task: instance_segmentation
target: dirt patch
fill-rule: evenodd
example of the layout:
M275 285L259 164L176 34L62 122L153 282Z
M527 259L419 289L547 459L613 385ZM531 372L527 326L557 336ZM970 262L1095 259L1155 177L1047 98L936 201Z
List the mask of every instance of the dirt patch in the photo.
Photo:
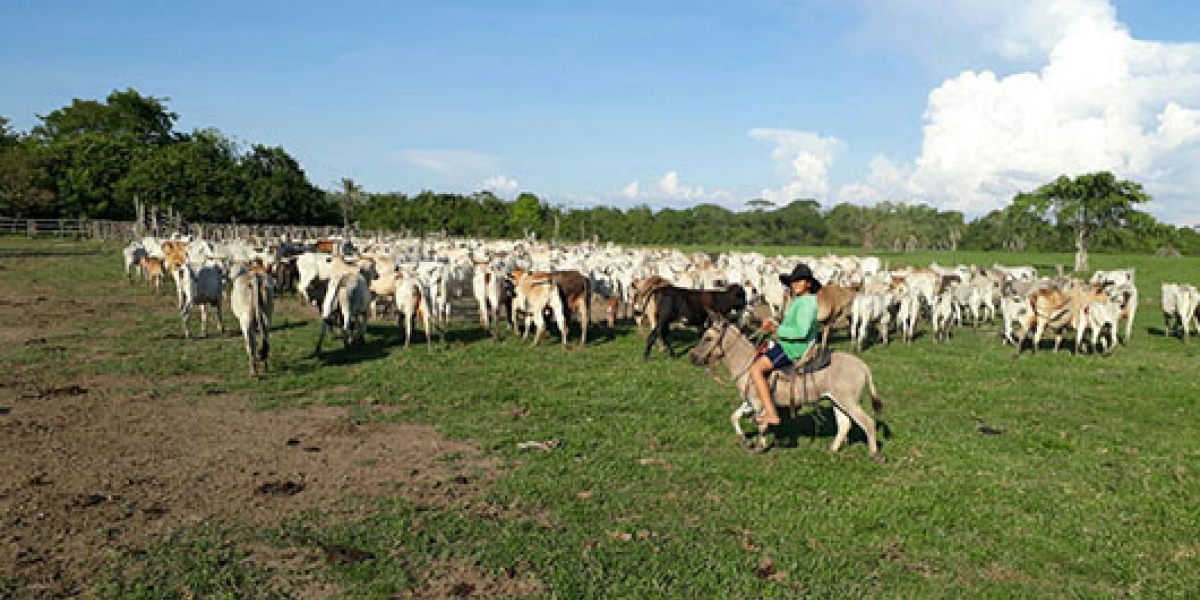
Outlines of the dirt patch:
M520 565L507 568L498 576L490 576L474 565L459 561L442 560L436 562L421 575L422 583L412 589L400 594L398 598L421 600L468 598L527 597L543 591L543 586L536 578L525 572L526 565Z
M0 423L5 448L0 457L0 533L0 577L16 580L28 597L61 597L81 594L110 549L132 551L179 530L214 521L266 525L303 510L347 511L346 497L393 495L441 506L473 498L491 481L494 468L490 462L470 459L446 460L444 455L475 456L478 450L466 444L448 441L428 426L396 424L349 426L345 408L313 408L300 411L262 413L250 410L245 399L213 395L199 400L114 397L107 394L54 393L54 403L41 398L18 398Z

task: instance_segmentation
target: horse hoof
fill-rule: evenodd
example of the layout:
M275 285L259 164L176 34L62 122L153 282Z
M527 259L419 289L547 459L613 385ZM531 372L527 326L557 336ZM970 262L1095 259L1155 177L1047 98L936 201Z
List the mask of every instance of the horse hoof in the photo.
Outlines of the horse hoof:
M884 456L877 454L871 456L872 460L878 464L886 464L888 460Z

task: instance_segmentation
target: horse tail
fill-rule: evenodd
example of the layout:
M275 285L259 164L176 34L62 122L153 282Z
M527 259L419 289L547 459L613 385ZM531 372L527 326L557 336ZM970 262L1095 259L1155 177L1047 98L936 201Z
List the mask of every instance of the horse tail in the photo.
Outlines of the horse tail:
M883 412L883 404L876 388L870 368L864 364L868 387L871 397L872 409L877 415Z

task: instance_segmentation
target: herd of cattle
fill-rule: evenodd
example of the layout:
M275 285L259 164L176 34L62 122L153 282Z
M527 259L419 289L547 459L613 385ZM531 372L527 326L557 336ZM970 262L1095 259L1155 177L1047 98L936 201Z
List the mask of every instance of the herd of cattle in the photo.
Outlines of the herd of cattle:
M877 256L769 257L756 253L685 253L675 250L622 248L610 245L553 246L531 241L324 239L302 242L280 241L160 239L149 237L131 243L123 250L126 278L139 274L159 291L167 274L174 280L185 336L190 336L190 314L199 307L202 332L207 335L207 312L211 307L223 332L222 307L225 295L243 333L252 377L268 359L271 315L276 294L292 289L320 314L321 329L313 354L318 356L330 326L349 345L363 341L368 320L393 312L409 346L417 320L431 349L435 334L444 338L455 299L475 298L480 326L495 336L508 327L538 344L552 317L566 347L571 320L578 323L580 347L585 345L592 317L601 312L610 329L617 318L630 318L649 329L644 358L660 339L673 356L668 327L679 320L700 328L712 310L748 325L755 319L782 317L788 298L778 276L805 261L824 285L817 296L823 345L833 330L848 330L852 345L860 351L877 340L886 345L893 335L911 343L926 322L937 342L947 341L956 327L998 322L999 338L1021 351L1031 336L1035 352L1047 331L1055 336L1055 351L1068 330L1075 332L1075 352L1084 348L1085 338L1093 352L1110 352L1131 334L1139 300L1134 270L1098 271L1088 280L1040 277L1033 266L968 266L888 269ZM1163 284L1162 305L1168 335L1200 326L1200 292L1190 284Z

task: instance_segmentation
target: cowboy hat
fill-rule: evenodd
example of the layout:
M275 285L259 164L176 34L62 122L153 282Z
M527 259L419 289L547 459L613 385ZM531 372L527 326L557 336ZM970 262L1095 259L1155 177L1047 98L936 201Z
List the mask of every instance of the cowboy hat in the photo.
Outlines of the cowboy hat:
M810 291L816 293L821 287L821 283L815 279L811 270L807 264L801 263L796 266L791 274L784 275L780 275L779 278L784 287L790 286L792 282L802 280L808 280L810 283Z

